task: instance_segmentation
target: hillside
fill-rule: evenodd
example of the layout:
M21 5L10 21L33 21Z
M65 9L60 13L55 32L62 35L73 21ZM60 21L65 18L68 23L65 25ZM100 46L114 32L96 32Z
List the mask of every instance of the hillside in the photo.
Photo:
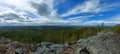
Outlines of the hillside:
M116 27L110 27L94 26L85 26L87 27L83 26L13 26L11 27L1 27L0 30L0 37L5 37L10 39L14 41L24 42L25 43L30 43L28 42L33 43L39 43L44 41L45 42L50 42L59 43L63 43L61 44L68 42L77 41L75 40L86 38L92 35L96 35L96 33L106 29L115 30L116 32L120 32L118 30L120 29L113 29Z
M19 54L23 53L24 54L30 53L33 54L119 54L120 52L120 34L116 34L110 31L106 30L98 33L97 34L96 36L92 36L85 39L79 39L78 41L65 43L66 44L56 44L52 42L42 42L37 44L33 44L29 45L30 44L21 43L16 41L12 41L9 39L2 37L0 39L0 53L4 54L5 53L15 54L15 52ZM30 45L30 49L29 47Z

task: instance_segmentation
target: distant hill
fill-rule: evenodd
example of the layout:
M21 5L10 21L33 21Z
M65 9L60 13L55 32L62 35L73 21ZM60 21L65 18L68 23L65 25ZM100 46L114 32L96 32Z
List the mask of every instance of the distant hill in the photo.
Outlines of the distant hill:
M0 29L16 29L29 28L40 28L38 29L44 28L42 29L46 28L44 29L49 28L78 28L91 27L98 27L96 26L0 26ZM105 26L108 27L115 27L113 26Z

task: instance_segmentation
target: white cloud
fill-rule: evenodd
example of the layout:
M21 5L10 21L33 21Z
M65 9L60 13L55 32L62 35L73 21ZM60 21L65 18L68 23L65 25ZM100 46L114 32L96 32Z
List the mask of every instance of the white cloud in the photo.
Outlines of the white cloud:
M93 26L100 25L103 23L107 26L111 26L115 25L120 24L120 14L116 15L106 19L107 20L94 20L83 22L82 21L83 25L89 25Z
M80 16L69 18L69 20L82 20L87 19L94 16L95 15L86 15L88 16L84 15L86 16Z
M50 22L55 23L57 23L57 21L61 21L59 16L54 8L55 3L54 2L56 1L52 0L23 0L25 1L21 0L2 0L0 3L0 25L1 23L5 25L7 24L11 24L15 25L14 24L20 25L24 24L22 25L33 25L31 24L36 25L33 23L39 24L39 25L43 23L43 24L52 23ZM32 15L28 13L32 13L36 18L32 18L28 16Z
M79 4L71 10L70 10L66 13L64 13L60 16L64 17L77 14L84 13L96 13L94 14L98 13L111 10L112 9L116 8L115 7L115 6L119 6L119 5L115 3L116 4L107 4L101 3L103 4L99 3L103 0L86 0L88 1L83 2L85 3ZM113 7L114 7L114 8L113 8Z
M120 21L120 14L117 15L112 17L108 20L115 21Z
M97 0L90 0L86 1L82 4L77 5L76 7L64 14L60 16L56 11L57 10L53 8L55 7L53 6L58 5L59 2L56 3L56 0L23 0L25 1L21 0L1 0L0 3L0 26L7 26L11 25L15 26L18 25L16 26L23 25L92 25L101 24L99 23L104 22L108 24L114 23L118 24L120 22L116 21L89 21L83 22L83 20L87 20L85 19L95 16L93 15L81 16L70 18L66 20L62 20L64 19L60 17L62 16L66 16L82 13L94 12L96 13L104 11L107 11L109 7L114 6L116 5L108 5L104 7L101 7L101 4L99 2L101 1ZM120 20L119 16L120 17L119 15L118 17L115 18L119 20ZM35 17L31 18L33 17L28 17L30 16L34 16L35 14ZM64 2L64 0L60 1L63 2ZM33 14L28 14L31 13Z

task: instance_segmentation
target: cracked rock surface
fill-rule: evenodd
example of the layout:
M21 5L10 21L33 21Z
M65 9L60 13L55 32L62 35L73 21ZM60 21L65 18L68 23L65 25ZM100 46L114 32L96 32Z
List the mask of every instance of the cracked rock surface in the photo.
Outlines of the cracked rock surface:
M76 54L120 54L120 35L116 34L112 33L114 32L107 31L103 31L99 33L95 36L91 37L90 37L86 39L82 39L81 41L81 38L78 42L78 49L76 50Z

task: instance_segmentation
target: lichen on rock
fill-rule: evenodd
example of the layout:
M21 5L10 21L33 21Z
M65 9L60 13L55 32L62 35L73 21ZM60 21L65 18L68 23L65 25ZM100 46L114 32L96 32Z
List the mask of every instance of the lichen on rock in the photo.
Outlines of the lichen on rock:
M96 36L90 37L81 41L81 43L79 44L77 51L79 51L80 53L77 52L76 54L83 54L81 53L82 52L82 50L86 49L86 51L88 51L90 54L119 54L120 53L120 35L117 35L112 32L109 31L103 31L97 34ZM83 46L83 47L80 47L80 46ZM84 48L83 48L84 47ZM81 50L80 50L81 49Z

